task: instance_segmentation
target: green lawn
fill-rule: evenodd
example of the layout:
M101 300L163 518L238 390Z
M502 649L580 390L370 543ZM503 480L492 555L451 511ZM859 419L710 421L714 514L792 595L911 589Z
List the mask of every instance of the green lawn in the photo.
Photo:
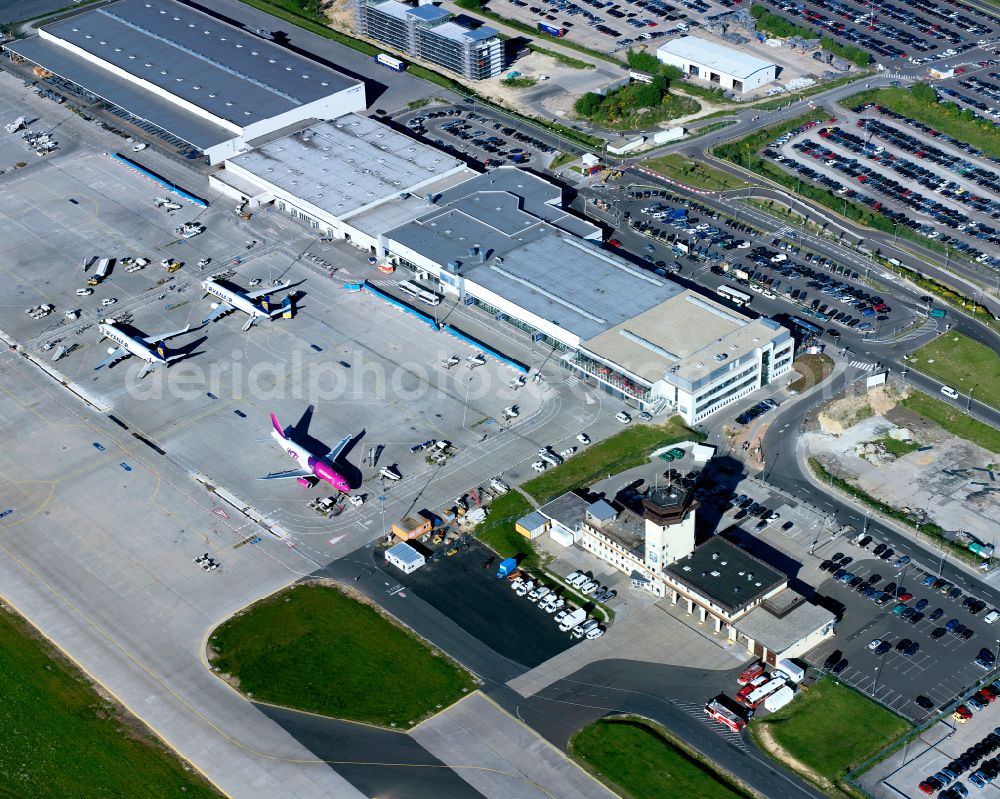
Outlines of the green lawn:
M744 799L748 795L737 788L721 775L677 746L657 730L640 720L627 719L613 720L608 719L590 724L575 735L569 745L571 755L624 799L661 799L665 797L683 797L687 799Z
M693 160L678 153L670 154L647 160L642 165L651 170L690 186L710 190L724 190L744 188L749 184L739 178L703 163Z
M759 728L766 727L778 745L790 755L826 779L835 783L848 771L909 730L911 726L903 719L835 680L827 678L804 690L786 707L751 724L751 730L759 744Z
M952 434L970 441L994 453L1000 453L1000 430L971 418L958 408L921 392L915 390L909 397L902 401L902 406L933 421Z
M913 441L908 442L895 439L889 437L878 439L878 443L882 444L887 451L893 454L898 458L917 450L922 445Z
M916 350L908 361L911 366L938 379L965 395L972 389L974 398L1000 408L1000 356L990 348L960 334L949 332Z
M800 393L826 380L832 373L834 362L830 357L824 354L805 354L794 360L793 368L801 376L788 385L789 389Z
M522 556L518 558L520 565L528 569L536 569L539 565L538 556L531 542L515 530L515 522L533 509L530 503L518 492L512 491L491 502L489 517L475 528L475 534L480 540L504 558Z
M134 799L138 797L182 797L200 799L222 796L194 772L186 771L179 760L137 721L101 698L74 666L60 657L21 619L0 611L0 662L5 676L0 689L0 729L4 738L0 751L0 772L3 776L0 795L13 798L56 799L83 797L90 799Z
M631 424L620 432L603 441L584 448L561 465L551 469L524 484L523 489L542 504L572 489L587 486L603 478L643 464L647 461L649 454L658 448L686 440L702 440L702 435L686 427L680 417L674 417L663 424ZM679 464L684 468L684 460Z
M471 676L447 658L431 651L424 642L368 606L327 585L304 585L283 591L258 603L217 628L210 639L212 665L239 680L239 688L254 699L344 719L405 728L457 700L476 686Z

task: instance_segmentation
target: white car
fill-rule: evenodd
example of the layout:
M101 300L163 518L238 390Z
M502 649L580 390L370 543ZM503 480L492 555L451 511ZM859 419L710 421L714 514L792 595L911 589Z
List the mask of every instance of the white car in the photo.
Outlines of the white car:
M599 588L600 584L598 581L591 579L586 582L580 585L579 586L579 590L582 594L586 595L590 595L591 592Z
M561 610L554 616L554 620L557 624L561 624L570 613L570 610L567 608Z
M522 577L518 577L510 583L510 588L516 592L524 583L524 579Z
M599 626L595 626L585 633L585 638L588 640L592 640L596 639L600 637L605 633L605 629Z
M529 601L536 602L549 594L550 590L544 586L540 586L529 592L528 597Z
M118 302L117 298L110 297L104 299L101 301L103 306L109 306L113 305Z
M615 416L618 421L624 424L628 424L632 421L630 414L623 411L619 411Z
M204 257L198 261L198 267L205 267L210 264L212 259L208 257Z
M582 571L576 570L565 578L566 582L571 585L575 585L578 580L584 576Z
M522 583L518 587L514 589L516 595L521 596L525 596L529 591L533 590L534 586L534 582L531 580Z
M593 587L588 589L584 590L584 593L589 596L593 596L597 594L602 590L599 582L595 581Z
M575 447L570 447L563 450L559 453L560 457L567 458L571 456L575 453L576 449Z
M581 638L593 629L597 628L598 622L592 618L575 627L572 631L572 636L577 639Z
M643 411L637 417L642 421L647 422L651 421L653 417L649 412Z
M92 295L95 291L91 288L81 288L76 290L76 295L82 297Z
M365 500L364 496L355 494L350 496L349 500L352 505L356 507L362 506L364 504Z
M883 640L876 638L871 641L866 647L870 650L874 650L878 648L881 644Z
M577 441L584 445L590 445L591 441L590 437L586 433L580 432L576 437Z
M750 241L746 240L742 240L736 244L736 249L747 249L752 246Z
M565 601L560 598L556 598L555 600L546 605L544 609L546 613L552 614L562 610L565 606Z
M544 461L539 460L532 463L531 466L532 469L540 473L546 470L547 466Z

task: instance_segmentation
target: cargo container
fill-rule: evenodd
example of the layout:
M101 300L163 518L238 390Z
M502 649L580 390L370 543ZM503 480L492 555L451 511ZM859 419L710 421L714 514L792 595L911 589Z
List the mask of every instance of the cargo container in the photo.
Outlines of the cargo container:
M794 697L794 693L791 687L786 685L764 699L763 707L769 712L774 712L787 705Z
M394 71L400 72L404 70L406 63L399 59L384 53L380 53L374 56L374 61L379 64L388 68Z

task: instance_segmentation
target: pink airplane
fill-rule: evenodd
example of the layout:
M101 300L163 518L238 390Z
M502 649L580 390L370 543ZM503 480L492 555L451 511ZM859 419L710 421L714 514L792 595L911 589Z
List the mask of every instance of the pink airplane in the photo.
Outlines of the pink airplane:
M304 465L304 468L269 474L258 479L267 480L297 478L300 484L307 487L313 485L315 480L320 480L329 484L335 489L345 494L350 493L350 486L346 479L331 466L352 438L350 435L344 438L331 450L321 458L316 456L303 446L291 440L281 426L273 412L271 418L273 427L272 436L286 453L290 457L297 462Z

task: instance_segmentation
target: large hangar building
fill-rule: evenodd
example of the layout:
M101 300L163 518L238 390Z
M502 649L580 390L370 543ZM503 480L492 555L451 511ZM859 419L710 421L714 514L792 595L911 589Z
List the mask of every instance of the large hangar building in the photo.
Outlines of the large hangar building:
M170 141L181 140L214 164L250 149L250 141L306 120L334 118L353 111L363 111L366 105L364 83L172 0L121 0L41 27L37 36L5 44L8 52L53 74L87 100L103 100L112 110Z

